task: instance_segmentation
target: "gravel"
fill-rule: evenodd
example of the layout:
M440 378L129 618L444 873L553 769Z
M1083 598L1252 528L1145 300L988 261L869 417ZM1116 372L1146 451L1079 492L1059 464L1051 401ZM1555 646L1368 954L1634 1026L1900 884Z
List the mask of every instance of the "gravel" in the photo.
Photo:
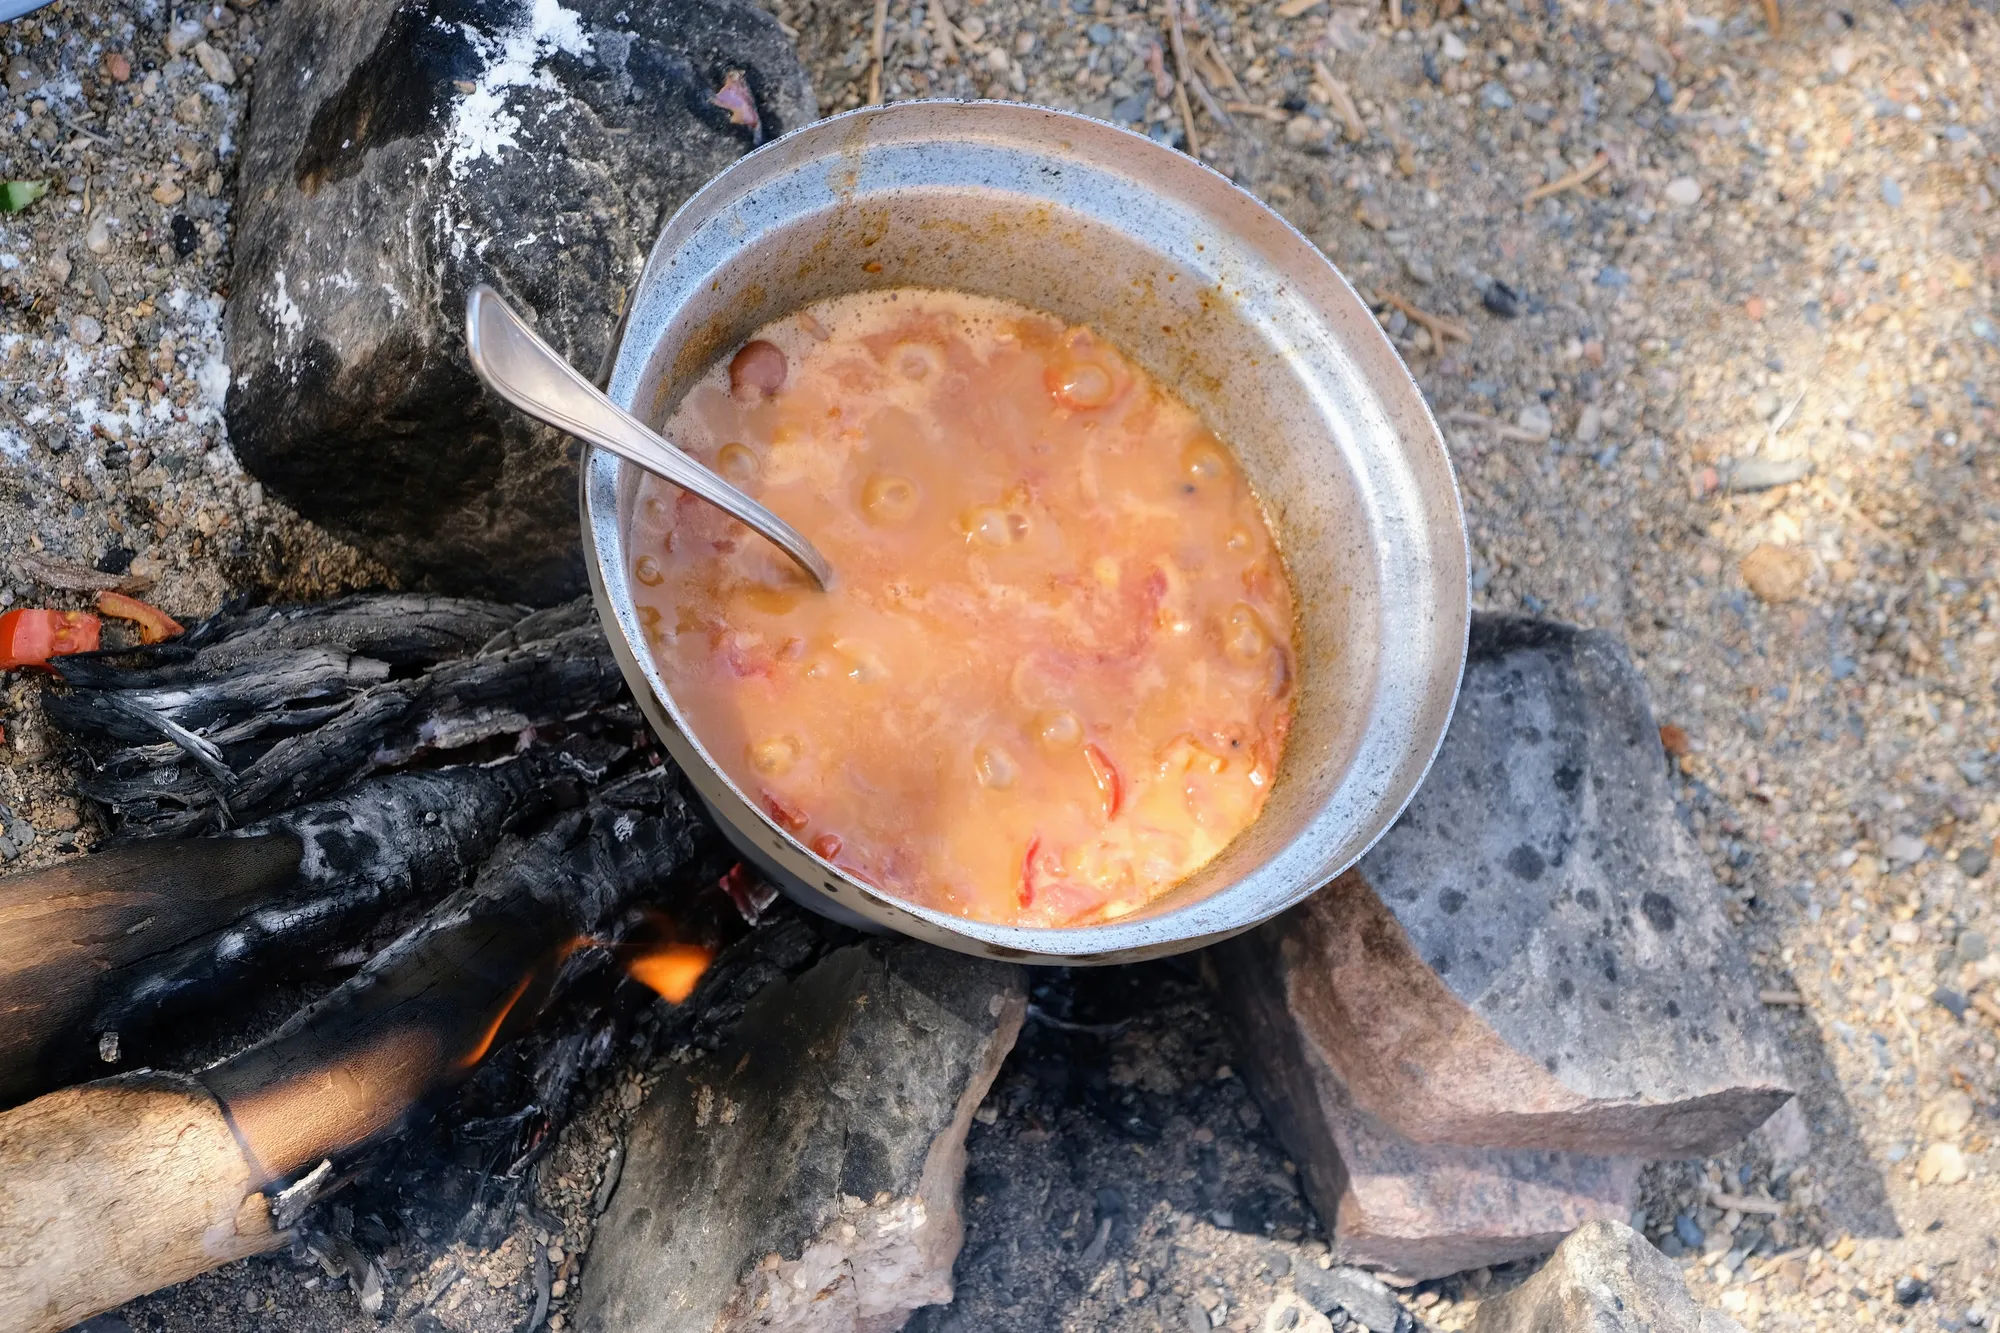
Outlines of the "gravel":
M1994 1316L1999 980L1991 856L2000 825L2000 454L1994 284L2000 280L1996 94L2000 33L1990 2L1784 6L1785 33L1772 37L1759 7L1593 0L1478 4L1440 24L1414 3L1403 20L1327 1L1287 19L1271 5L1200 4L1184 24L1226 128L1191 100L1205 160L1267 200L1331 256L1383 317L1443 424L1465 495L1479 605L1566 618L1624 635L1673 727L1682 813L1728 891L1803 1089L1802 1108L1723 1158L1655 1168L1637 1225L1687 1267L1697 1295L1755 1329L1848 1328L1905 1317L1958 1330ZM0 546L158 578L157 600L185 619L237 590L300 597L369 581L377 571L266 501L233 461L218 416L234 134L257 69L257 12L60 3L0 30L8 93L0 136L6 178L52 180L50 193L0 225ZM995 1124L974 1132L960 1302L928 1326L1003 1330L1253 1328L1284 1294L1277 1263L1317 1262L1312 1223L1279 1207L1282 1167L1212 1053L1172 1072L1187 1133L1119 1149L1167 1163L1112 1181L1088 1120L1029 1121L1000 1093ZM944 0L946 11L891 0L885 34L885 95L1009 96L1116 117L1167 143L1184 143L1165 28L1165 13L1103 0ZM126 1311L134 1328L376 1327L285 1260L252 1261ZM81 835L26 684L10 682L0 800L42 831L16 865L59 855ZM829 112L868 95L871 6L790 0L775 7L799 38ZM523 1222L476 1300L425 1312L448 1328L512 1329L532 1310L536 1236ZM1429 1323L1457 1328L1504 1273L1465 1275L1404 1293ZM0 603L81 604L0 571ZM1386 305L1387 293L1469 329L1449 342ZM1602 154L1609 164L1583 184L1525 201ZM1255 1214L1236 1202L1251 1174L1271 1186ZM1201 1125L1227 1188L1204 1185ZM579 1155L577 1217L595 1178ZM1798 479L1741 490L1729 478L1790 476Z

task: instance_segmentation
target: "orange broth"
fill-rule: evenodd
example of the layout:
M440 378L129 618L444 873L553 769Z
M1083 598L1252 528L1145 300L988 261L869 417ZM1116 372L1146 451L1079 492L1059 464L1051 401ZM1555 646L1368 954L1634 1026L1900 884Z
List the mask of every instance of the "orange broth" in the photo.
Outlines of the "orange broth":
M1276 772L1291 714L1293 610L1285 571L1259 506L1235 460L1190 408L1092 332L1020 306L948 292L907 289L831 299L772 324L688 393L663 433L807 534L836 570L833 589L821 594L776 548L709 505L651 477L643 482L633 544L637 602L661 674L702 744L742 790L822 859L900 899L983 921L1059 927L1113 919L1141 908L1207 863L1258 816Z

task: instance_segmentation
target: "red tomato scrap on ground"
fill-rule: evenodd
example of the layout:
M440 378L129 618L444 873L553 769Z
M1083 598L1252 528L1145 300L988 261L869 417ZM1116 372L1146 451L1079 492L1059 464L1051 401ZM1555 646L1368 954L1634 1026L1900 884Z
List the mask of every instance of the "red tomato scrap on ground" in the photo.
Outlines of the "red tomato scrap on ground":
M101 620L91 613L33 608L19 608L0 615L0 670L27 667L47 667L52 657L98 650L100 644Z

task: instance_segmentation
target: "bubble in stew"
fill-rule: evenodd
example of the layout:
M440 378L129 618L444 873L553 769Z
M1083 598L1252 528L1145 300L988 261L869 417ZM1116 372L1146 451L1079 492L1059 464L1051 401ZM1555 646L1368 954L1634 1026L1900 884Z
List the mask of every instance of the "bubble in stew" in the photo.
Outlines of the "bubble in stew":
M822 594L775 548L717 510L651 477L643 483L633 542L635 596L661 674L699 740L745 794L821 859L899 899L977 920L1049 927L1097 923L1135 912L1204 866L1255 820L1269 793L1291 717L1294 610L1280 554L1237 460L1188 406L1094 332L1017 305L946 292L905 290L834 298L769 325L686 395L664 433L809 536L835 569L834 587Z

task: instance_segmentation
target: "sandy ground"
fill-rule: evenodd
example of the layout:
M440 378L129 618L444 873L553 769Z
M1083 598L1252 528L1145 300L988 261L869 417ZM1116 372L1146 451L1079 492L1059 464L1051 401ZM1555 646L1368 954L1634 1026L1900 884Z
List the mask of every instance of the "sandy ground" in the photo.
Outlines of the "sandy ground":
M1427 3L1401 17L1323 3L1197 7L1184 23L1204 89L1234 125L1190 102L1201 155L1290 217L1379 309L1444 426L1465 494L1478 604L1604 626L1631 643L1679 756L1684 814L1730 893L1802 1089L1802 1123L1720 1160L1663 1166L1651 1176L1643 1226L1684 1264L1700 1295L1757 1329L1981 1325L2000 1253L1995 1024L2000 1014L1992 858L2000 821L2000 372L1997 23L1990 3L1785 3L1778 35L1760 8L1714 1L1481 3L1440 23ZM258 9L182 11L66 1L1 29L0 179L50 179L52 191L0 227L0 548L155 577L168 610L200 615L232 591L296 597L371 582L370 566L269 503L233 461L218 414L234 135L256 70ZM1080 1194L1031 1262L998 1280L992 1264L1027 1245L1009 1182L1088 1176L1000 1096L973 1140L969 1235L958 1308L922 1317L938 1328L1252 1328L1264 1317L1270 1246L1311 1263L1313 1240L1161 1182L1157 1198L1118 1198L1114 1225L1081 1277L1094 1219ZM1163 10L1098 0L891 2L880 78L885 96L989 94L1082 109L1185 143ZM318 1270L259 1260L126 1312L135 1327L367 1327L350 1294L300 1287ZM32 864L78 827L25 682L7 680L7 845ZM784 5L830 112L865 99L872 72L870 5ZM1269 1177L1266 1151L1226 1090L1199 1094L1250 1177ZM515 1285L450 1327L515 1328L536 1227L515 1233ZM1432 1323L1462 1325L1487 1281L1473 1274L1410 1293ZM81 604L11 567L0 571L0 603ZM1718 1208L1715 1193L1770 1199L1756 1210Z

